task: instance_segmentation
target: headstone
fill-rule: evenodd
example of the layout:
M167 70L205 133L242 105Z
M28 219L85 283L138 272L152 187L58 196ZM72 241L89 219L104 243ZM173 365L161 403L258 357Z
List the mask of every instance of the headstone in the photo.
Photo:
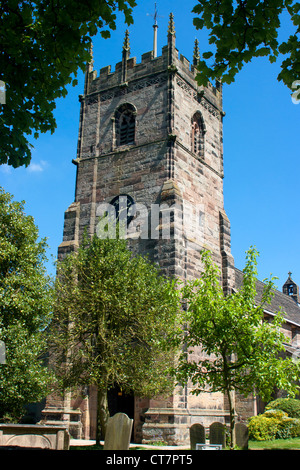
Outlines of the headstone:
M210 445L211 444L218 444L222 445L222 448L225 448L226 444L226 426L223 424L219 422L215 422L210 425L209 434Z
M118 413L108 419L105 437L104 446L104 450L128 450L129 448L132 429L133 424L133 420L129 418L126 414L122 413Z
M242 423L236 423L235 426L235 445L243 450L247 450L248 448L248 426Z
M196 423L191 426L189 431L190 433L190 444L191 450L195 450L196 448L196 444L205 444L205 430L204 426L198 423Z

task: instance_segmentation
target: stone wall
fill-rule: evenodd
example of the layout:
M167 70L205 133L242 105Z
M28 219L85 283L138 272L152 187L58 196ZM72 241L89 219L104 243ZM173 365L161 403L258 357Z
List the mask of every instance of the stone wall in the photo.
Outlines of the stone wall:
M33 425L11 424L0 424L0 446L13 449L22 448L57 450L69 450L69 434L65 427L56 425L56 426Z

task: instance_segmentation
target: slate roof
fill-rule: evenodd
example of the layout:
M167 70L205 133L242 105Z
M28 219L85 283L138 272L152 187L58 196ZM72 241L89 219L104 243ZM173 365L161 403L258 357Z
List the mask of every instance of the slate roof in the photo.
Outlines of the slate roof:
M283 317L289 322L296 324L300 327L300 308L296 302L292 298L285 294L275 289L274 294L270 304L265 304L265 310L274 314L281 308L283 313ZM235 281L236 289L238 290L242 287L243 279L243 272L235 268ZM257 280L257 301L259 302L262 296L263 291L265 284L261 281Z

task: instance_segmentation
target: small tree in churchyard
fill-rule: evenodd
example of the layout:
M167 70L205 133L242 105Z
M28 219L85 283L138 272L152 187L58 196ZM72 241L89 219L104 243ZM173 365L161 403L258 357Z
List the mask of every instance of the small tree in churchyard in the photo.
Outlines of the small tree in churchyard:
M263 305L270 302L274 287L273 280L266 281L261 303L257 304L256 289L256 265L257 251L252 247L247 253L242 286L240 290L229 295L224 295L220 281L220 272L214 264L208 251L202 251L203 272L200 278L187 284L183 289L183 298L188 307L183 313L181 333L176 335L175 344L185 344L174 372L178 382L182 384L190 380L194 388L192 393L197 395L201 392L223 392L228 398L230 417L231 442L233 447L235 417L235 411L231 393L235 390L246 396L256 391L265 401L269 400L275 387L293 395L298 388L296 383L299 378L299 366L290 359L279 358L279 353L285 349L283 343L288 341L280 330L283 320L282 315L278 312L270 323L264 321ZM203 358L195 361L188 354L201 344Z
M167 344L168 336L173 333L180 304L175 282L167 279L160 275L159 269L141 256L134 256L127 247L126 240L114 239L100 239L95 236L92 240L85 239L75 254L71 254L58 264L58 271L56 287L56 305L52 330L53 351L55 358L57 375L60 375L63 388L96 385L98 393L97 443L105 434L106 424L109 414L107 399L108 390L117 385L126 393L130 391L140 396L153 396L164 393L170 393L173 389L173 381L168 374L169 368L173 361L175 348Z

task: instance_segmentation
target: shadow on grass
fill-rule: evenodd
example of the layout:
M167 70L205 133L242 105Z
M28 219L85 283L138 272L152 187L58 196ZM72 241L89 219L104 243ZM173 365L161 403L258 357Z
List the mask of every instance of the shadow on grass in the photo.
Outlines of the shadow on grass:
M95 445L79 446L70 446L70 450L81 450L79 451L86 450L90 451L93 450L103 450L103 445L99 445L93 444Z

